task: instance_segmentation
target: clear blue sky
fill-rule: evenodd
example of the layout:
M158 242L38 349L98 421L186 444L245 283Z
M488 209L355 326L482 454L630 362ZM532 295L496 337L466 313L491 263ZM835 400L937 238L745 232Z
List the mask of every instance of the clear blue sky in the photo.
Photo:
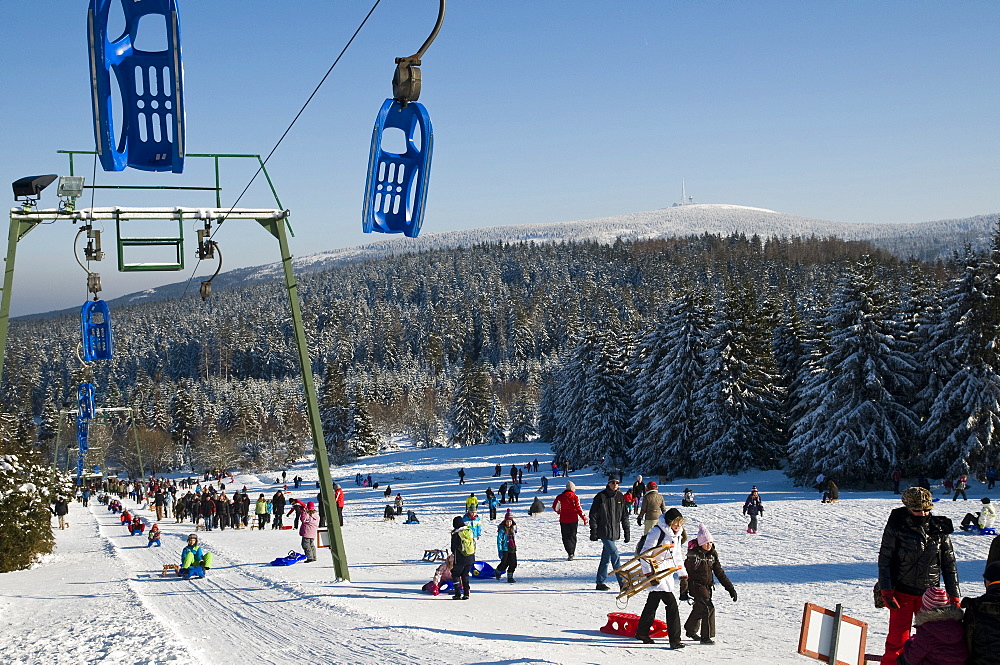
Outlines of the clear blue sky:
M1000 211L1000 74L996 54L999 2L838 1L510 0L451 0L442 32L424 57L422 101L432 115L436 143L424 233L493 225L577 220L666 207L679 199L681 178L697 202L741 204L834 221L927 221ZM370 0L268 2L181 0L189 151L267 153L369 9ZM269 165L283 203L293 211L296 256L386 238L361 233L360 213L372 121L389 94L394 58L415 52L436 18L437 0L384 0ZM0 133L0 163L6 183L27 174L68 172L56 149L93 149L84 0L0 1ZM80 304L86 296L84 275L71 256L74 227L53 225L37 229L20 243L14 295L14 315ZM230 268L274 261L278 248L257 226L232 224L218 235ZM98 264L109 299L155 284L187 278L188 274L118 275L111 260ZM210 172L190 161L185 175L98 173L98 183L205 184ZM211 199L139 199L100 191L94 204L211 205ZM223 204L232 203L252 171L229 169ZM256 187L242 204L270 206L265 190ZM42 203L55 205L54 191Z

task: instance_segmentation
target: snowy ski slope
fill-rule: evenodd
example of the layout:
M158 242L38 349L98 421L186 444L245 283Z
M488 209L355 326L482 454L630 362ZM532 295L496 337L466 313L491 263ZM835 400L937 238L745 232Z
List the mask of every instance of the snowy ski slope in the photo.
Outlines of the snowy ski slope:
M877 550L884 520L899 500L888 492L860 493L842 491L839 504L823 505L814 491L795 487L777 471L671 482L660 488L675 507L685 486L694 489L699 507L683 510L692 536L702 521L714 532L722 563L740 593L736 604L717 586L718 638L715 647L693 643L680 653L599 632L608 612L617 611L614 593L593 590L600 546L589 541L582 525L576 560L566 561L555 513L526 515L551 455L543 444L421 450L405 448L333 470L347 494L345 532L353 583L335 585L328 550L321 550L319 563L275 569L268 561L300 546L295 531L199 531L203 544L216 555L216 566L203 581L159 576L163 564L176 562L191 525L162 521L163 547L147 549L145 537L131 536L103 506L71 506L69 530L57 531L57 551L31 570L0 575L0 661L13 664L77 665L81 663L247 665L278 663L621 663L649 657L648 649L673 663L737 663L746 665L810 662L795 653L803 603L812 602L831 608L843 602L847 614L869 623L868 653L880 653L888 615L870 604ZM503 483L511 463L523 464L537 457L541 472L525 474L527 485L513 511L519 524L517 584L474 579L470 601L457 602L420 593L436 565L420 561L424 549L447 547L451 518L464 510L464 497ZM990 538L958 534L954 538L965 595L982 594L981 574ZM384 482L390 482L422 520L418 526L382 521ZM766 507L758 536L747 535L741 505L752 484L759 486ZM989 494L976 484L965 501L942 500L935 511L957 521ZM572 474L585 509L605 482L590 470ZM233 489L248 485L252 498L275 491L274 476L237 476ZM495 526L485 520L478 556L496 565ZM355 487L354 473L370 474L383 485L374 490ZM314 487L315 472L304 463L287 471L307 478L306 487ZM557 477L542 497L548 506L565 483ZM491 478L496 461L504 465L504 477ZM458 486L456 471L465 466L467 484ZM306 489L290 494L308 500L316 491ZM630 544L620 544L623 556L634 549L635 529ZM639 613L642 602L633 600L625 611Z

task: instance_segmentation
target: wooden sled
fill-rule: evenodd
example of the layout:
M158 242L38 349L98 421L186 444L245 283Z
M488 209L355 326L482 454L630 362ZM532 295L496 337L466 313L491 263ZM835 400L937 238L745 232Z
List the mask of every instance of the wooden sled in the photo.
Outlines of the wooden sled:
M171 570L175 575L180 575L179 566L178 564L164 564L161 574L162 577L166 577Z
M661 568L665 564L656 558L673 548L673 543L666 543L646 551L628 561L611 572L622 579L622 585L621 590L617 596L618 600L630 598L652 586L676 571L680 570L679 566ZM652 574L648 576L643 572L641 563L645 559L653 569Z
M444 561L447 559L448 554L447 550L435 549L427 549L424 553L422 560L431 562Z

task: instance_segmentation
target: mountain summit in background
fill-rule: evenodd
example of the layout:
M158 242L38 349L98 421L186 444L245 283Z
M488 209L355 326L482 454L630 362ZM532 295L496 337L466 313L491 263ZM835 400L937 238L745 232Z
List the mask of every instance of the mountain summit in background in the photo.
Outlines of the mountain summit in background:
M733 233L766 237L836 237L848 240L869 240L875 245L899 256L931 260L945 257L969 244L980 250L987 246L988 237L1000 218L998 214L981 215L970 218L913 223L848 223L819 220L782 213L762 208L723 204L686 204L650 211L580 221L539 224L522 224L423 234L415 239L396 237L358 246L318 253L294 259L294 268L300 272L322 271L347 263L380 257L488 243L595 241L611 244L618 238L629 240L681 237L706 233L726 235ZM220 274L212 284L216 289L254 281L281 278L280 262L259 266L237 269ZM111 302L117 306L179 297L186 283L179 282L119 297Z

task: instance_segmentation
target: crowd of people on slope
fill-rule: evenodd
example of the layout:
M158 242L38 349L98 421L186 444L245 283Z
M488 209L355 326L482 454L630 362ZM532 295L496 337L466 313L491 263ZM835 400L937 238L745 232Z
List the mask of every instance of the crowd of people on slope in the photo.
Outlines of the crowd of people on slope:
M878 560L877 599L890 612L883 663L890 665L981 664L996 662L1000 644L1000 537L994 538L983 574L986 594L962 598L950 535L954 529L950 519L933 515L933 499L929 489L918 485L901 492L903 506L892 511L884 529ZM735 603L738 593L723 569L708 526L701 523L694 539L689 540L679 508L668 508L656 482L643 483L642 476L623 494L618 476L610 476L605 488L594 497L588 514L584 511L572 480L550 505L559 516L562 541L569 561L575 557L579 522L590 528L590 539L602 546L594 588L607 591L609 573L622 565L617 542L630 540L632 515L643 531L636 553L646 574L665 569L672 571L649 585L635 638L651 643L649 632L660 604L665 606L671 648L684 648L680 635L713 645L715 634L714 582L718 581ZM209 528L225 528L217 506L214 512L203 507L205 501L242 505L247 489L234 493L233 501L226 500L224 488L198 482L184 488L181 482L149 480L149 484L132 483L96 489L98 499L116 513L131 532L142 534L142 519L123 508L120 499L129 496L153 510L161 505L163 517L178 516ZM452 599L467 600L470 596L470 579L482 530L478 498L473 491L465 502L465 514L454 518L451 529L451 554L435 573L434 585L453 584ZM262 493L254 506L261 527L268 522L281 529L282 518L293 515L308 561L316 561L316 527L322 525L313 501L287 500L280 489L269 500ZM508 583L516 583L517 553L517 524L509 507L496 529L497 567L493 574L498 581L506 574ZM182 574L209 569L211 558L201 548L194 533L182 553ZM744 501L743 514L750 518L746 533L755 535L764 506L756 485ZM988 497L979 512L967 514L961 527L983 529L995 523L996 513ZM537 468L537 462L511 468L512 484L521 484L524 472ZM501 502L489 487L485 495L491 523ZM693 603L691 613L681 629L677 598ZM62 518L68 513L68 498L58 497L51 511ZM160 545L159 524L151 526L147 546ZM692 490L685 488L681 507L697 507ZM830 496L832 479L817 477L817 486ZM246 526L245 512L225 510L221 514L236 515L235 522ZM402 513L403 497L397 492L392 513ZM950 489L966 491L964 476ZM342 491L338 485L338 508L342 511ZM537 514L538 496L528 514ZM168 500L183 489L188 489L182 497Z

